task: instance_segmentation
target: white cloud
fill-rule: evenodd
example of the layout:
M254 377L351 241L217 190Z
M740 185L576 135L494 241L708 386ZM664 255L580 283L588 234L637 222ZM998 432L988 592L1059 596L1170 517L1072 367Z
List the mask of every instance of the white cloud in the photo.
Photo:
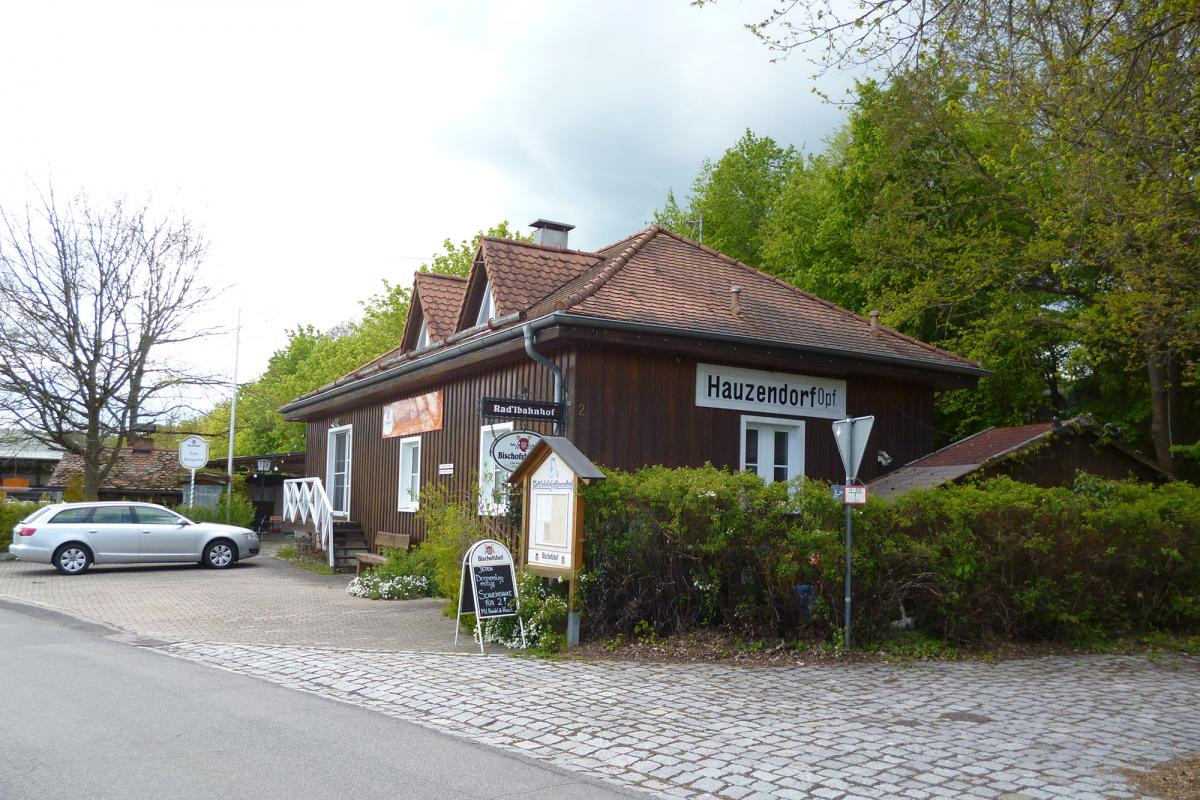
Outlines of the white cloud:
M258 372L292 326L307 322L324 328L352 316L383 278L406 283L415 267L447 237L458 239L505 218L522 226L539 215L574 223L573 246L594 248L642 226L670 187L685 189L703 158L717 156L747 128L816 149L840 116L809 93L809 66L798 61L777 66L741 24L763 15L763 3L723 3L697 10L685 2L622 2L448 3L418 7L397 3L143 2L9 4L0 20L0 69L7 78L0 143L0 204L21 203L29 186L51 177L60 191L153 198L156 204L185 212L206 231L211 247L208 268L213 282L231 287L210 317L213 327L232 327L236 307L243 308L242 377ZM216 369L229 362L232 338L213 342L195 357Z

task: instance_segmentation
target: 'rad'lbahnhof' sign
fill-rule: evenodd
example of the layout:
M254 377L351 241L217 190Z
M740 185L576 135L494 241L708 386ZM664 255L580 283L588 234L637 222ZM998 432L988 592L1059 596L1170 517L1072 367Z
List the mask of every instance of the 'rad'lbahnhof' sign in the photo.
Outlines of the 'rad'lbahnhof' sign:
M771 412L791 415L832 419L840 419L846 416L847 383L843 380L701 363L696 366L696 406L759 412Z

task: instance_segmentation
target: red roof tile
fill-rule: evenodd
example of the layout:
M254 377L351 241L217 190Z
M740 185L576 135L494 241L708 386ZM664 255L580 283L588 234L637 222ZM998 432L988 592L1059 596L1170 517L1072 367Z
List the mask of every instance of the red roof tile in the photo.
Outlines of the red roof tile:
M867 356L898 358L937 365L976 366L974 362L883 327L873 332L869 320L708 248L654 226L613 246L611 257L553 293L531 309L530 318L558 309L568 309L574 313L716 333L745 336L808 346L849 351ZM735 315L731 306L731 287L740 287L740 313Z
M562 310L581 315L684 329L702 334L733 335L814 348L845 352L867 358L898 359L933 367L978 369L977 363L882 326L873 331L869 320L770 275L655 225L592 253L490 237L482 238L477 258L493 287L497 319L522 311L529 320ZM305 399L409 360L399 347L300 399ZM441 315L451 304L445 282L431 292L421 284L434 284L421 274L417 288L423 307L429 294L431 314ZM467 320L467 297L461 297L456 326L459 331L473 327L474 320ZM740 287L740 312L735 314L731 306L731 287ZM475 272L462 291L473 291L483 277Z
M495 238L484 237L481 244L484 266L493 288L498 317L528 309L545 296L603 260L600 254Z
M128 448L123 448L101 489L151 490L179 490L187 481L189 473L180 466L177 451L162 449L136 452ZM71 475L82 475L84 471L83 457L73 453L64 453L49 482L48 487L65 488ZM223 476L206 476L204 480L210 482L218 478L223 482Z
M1033 441L1049 433L1054 427L1052 423L1039 423L1014 427L994 427L963 439L912 463L910 466L929 467L936 467L962 465L976 465Z
M427 272L418 272L414 279L414 286L429 333L430 340L443 339L455 332L460 308L466 289L466 278Z

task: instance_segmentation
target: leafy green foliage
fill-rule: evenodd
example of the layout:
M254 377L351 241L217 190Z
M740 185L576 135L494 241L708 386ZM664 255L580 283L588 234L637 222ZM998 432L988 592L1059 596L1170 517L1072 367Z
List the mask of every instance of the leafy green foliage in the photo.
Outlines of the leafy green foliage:
M223 492L215 508L181 505L174 508L176 512L196 522L213 522L249 528L254 524L256 509L248 494L244 475L234 474L234 488L232 494L227 490Z
M433 256L429 264L422 265L421 271L465 277L469 275L481 239L485 236L524 241L532 241L532 235L524 235L512 228L506 220L497 225L476 233L472 238L460 240L457 244L448 238L443 243L443 251Z
M68 476L67 481L63 495L63 502L83 502L86 498L86 494L84 488L84 476L80 473L75 473Z
M749 130L716 162L706 161L693 184L690 195L682 206L670 192L665 207L654 214L655 222L693 239L701 239L700 222L703 217L703 243L751 265L759 265L762 245L762 233L771 213L772 205L791 174L801 168L800 158L794 148L781 146L769 137L759 137Z
M956 643L1039 639L1085 641L1159 631L1195 631L1200 619L1200 488L1180 481L1163 486L1104 481L1081 473L1073 488L1043 489L1001 478L983 483L909 492L890 502L873 500L855 515L854 564L855 629L860 637L890 639L891 622L911 616L917 629L909 644L925 637ZM842 627L843 509L829 498L828 486L812 480L790 487L712 468L668 469L653 466L634 473L612 472L607 480L587 488L586 619L589 636L672 634L717 625L753 634L835 636Z
M504 543L512 550L513 544L507 530L492 518L478 515L478 498L475 490L466 498L458 497L445 485L429 484L422 488L417 518L424 527L425 537L413 551L421 556L413 556L429 563L433 581L439 594L452 601L457 602L463 558L471 545L483 539L495 539Z
M16 524L45 504L41 503L8 501L4 492L0 491L0 552L5 552L12 541L12 530Z

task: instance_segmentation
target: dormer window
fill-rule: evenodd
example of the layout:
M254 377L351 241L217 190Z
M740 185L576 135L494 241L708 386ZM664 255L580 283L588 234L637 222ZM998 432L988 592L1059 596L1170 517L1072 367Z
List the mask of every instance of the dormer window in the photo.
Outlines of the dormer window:
M485 283L478 313L475 321L475 325L480 325L485 324L495 316L495 308L492 288L489 279Z
M430 341L428 327L425 321L422 319L419 329L415 346L415 349L421 349L429 345Z

